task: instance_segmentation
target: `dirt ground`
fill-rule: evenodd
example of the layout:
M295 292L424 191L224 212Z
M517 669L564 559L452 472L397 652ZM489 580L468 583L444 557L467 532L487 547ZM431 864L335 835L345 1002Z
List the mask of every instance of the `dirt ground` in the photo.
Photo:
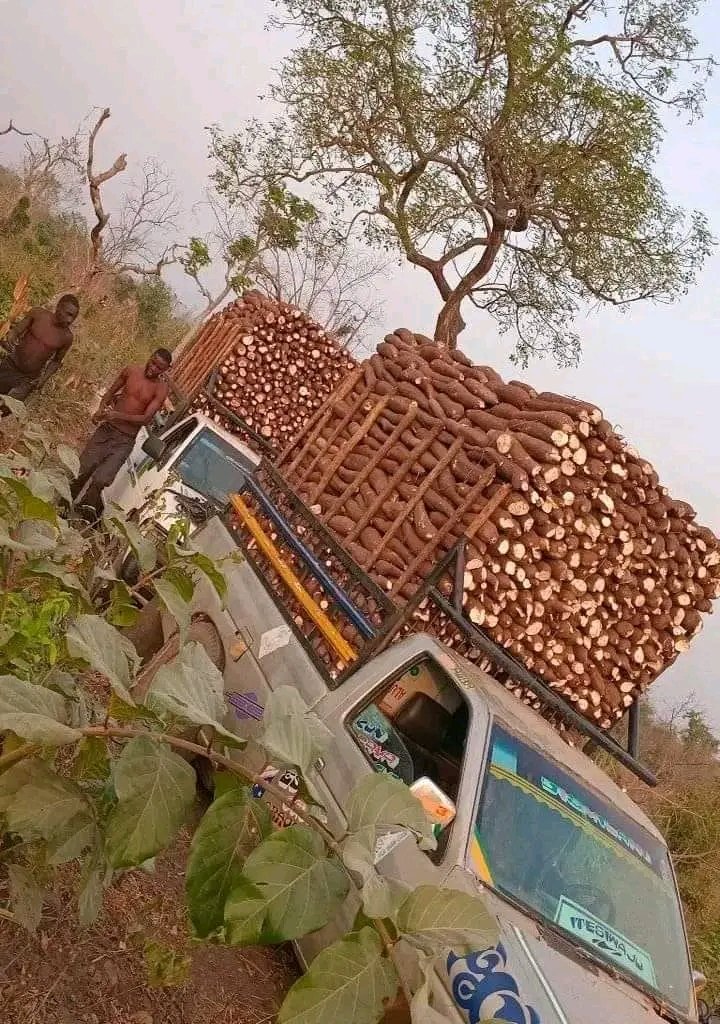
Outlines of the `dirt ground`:
M155 875L135 871L127 874L107 892L102 916L94 927L83 931L77 924L70 877L55 891L35 938L12 924L0 921L0 1019L5 1024L223 1024L271 1024L285 992L298 973L293 956L288 950L238 949L193 944L189 938L183 902L183 874L188 841L185 836L173 852L158 860ZM150 938L191 957L190 975L184 984L167 988L150 988L144 958L145 941Z

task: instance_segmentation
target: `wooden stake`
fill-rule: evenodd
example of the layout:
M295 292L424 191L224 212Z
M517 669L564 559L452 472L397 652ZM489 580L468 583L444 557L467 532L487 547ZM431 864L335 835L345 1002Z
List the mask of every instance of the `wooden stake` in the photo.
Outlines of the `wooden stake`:
M277 467L281 466L291 453L296 450L303 437L307 436L306 440L298 454L286 471L288 475L295 470L314 443L328 419L336 402L344 399L352 390L362 375L362 367L359 366L345 378L337 391L331 394L304 426L277 460Z
M389 400L389 396L384 396L376 403L345 445L341 447L339 451L330 463L310 497L310 504L314 504L323 493L329 482L344 460L354 449L367 434L369 430L384 410Z
M486 523L492 514L504 501L508 495L512 492L512 488L511 484L507 483L502 485L473 520L465 531L465 535L468 539L472 539L480 528Z
M493 480L496 473L496 467L493 465L488 468L473 487L452 518L447 518L444 524L413 559L402 575L395 583L392 589L392 593L398 592L402 587L409 580L420 565L431 555L434 550L451 530L474 503L480 495Z
M345 489L341 495L330 504L324 516L325 519L335 514L344 504L347 499L353 494L385 457L403 433L410 425L415 418L418 406L416 402L412 402L402 420L398 423L382 446L355 479Z
M369 569L382 554L383 550L387 544L397 533L401 526L409 517L424 495L440 474L452 461L464 446L464 438L460 437L455 440L446 454L423 480L410 500L406 503L401 512L394 521L391 527L384 535L378 549L372 553L366 568Z
M438 423L424 439L419 441L413 448L407 461L400 465L381 494L372 503L361 519L355 526L346 539L350 541L354 540L367 525L411 469L416 468L419 457L427 451L442 431L442 424Z

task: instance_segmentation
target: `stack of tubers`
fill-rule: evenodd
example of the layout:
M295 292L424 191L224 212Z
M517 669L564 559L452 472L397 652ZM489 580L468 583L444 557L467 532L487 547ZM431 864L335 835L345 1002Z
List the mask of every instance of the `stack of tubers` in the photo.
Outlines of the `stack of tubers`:
M358 563L399 602L408 599L446 551L463 535L469 539L463 600L465 614L602 728L609 729L697 634L720 591L720 540L697 522L692 507L669 496L652 466L624 441L593 404L537 391L521 382L506 383L490 367L473 365L461 352L438 348L430 339L399 329L378 346L377 353L349 374L280 458L282 472ZM419 628L429 628L453 646L459 637L451 622L431 614L427 604L418 611ZM532 704L537 699L508 682L521 698Z
M355 365L354 360L322 327L297 308L267 298L256 291L250 291L205 323L192 345L179 360L173 376L180 388L192 395L215 367L219 369L214 397L280 450L288 443ZM215 421L232 430L232 426L200 395L195 406Z

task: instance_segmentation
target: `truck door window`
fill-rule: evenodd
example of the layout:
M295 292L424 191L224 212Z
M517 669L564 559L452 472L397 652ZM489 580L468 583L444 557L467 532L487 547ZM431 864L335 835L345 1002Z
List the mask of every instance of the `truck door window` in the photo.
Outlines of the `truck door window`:
M439 666L429 659L425 659L405 670L376 694L374 700L351 714L349 724L351 733L375 771L389 774L410 785L423 777L430 778L453 802L457 797L469 720L468 707L458 688Z

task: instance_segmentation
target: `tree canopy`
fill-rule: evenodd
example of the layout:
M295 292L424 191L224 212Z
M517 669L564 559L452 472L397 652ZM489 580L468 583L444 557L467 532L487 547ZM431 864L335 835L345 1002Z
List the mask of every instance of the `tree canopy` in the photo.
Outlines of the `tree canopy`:
M713 244L704 215L678 209L654 172L667 109L697 116L713 60L697 56L697 42L690 28L699 0L322 0L279 0L278 24L293 26L301 42L284 63L271 95L284 106L284 117L263 128L255 123L231 138L225 156L236 179L255 174L244 154L264 146L265 167L283 168L283 182L313 182L339 219L363 231L368 242L395 252L429 273L442 301L434 335L438 343L454 346L464 325L462 310L470 303L492 316L501 330L515 333L517 360L548 352L563 364L577 359L580 340L571 325L583 303L623 305L640 300L672 301L688 289Z

